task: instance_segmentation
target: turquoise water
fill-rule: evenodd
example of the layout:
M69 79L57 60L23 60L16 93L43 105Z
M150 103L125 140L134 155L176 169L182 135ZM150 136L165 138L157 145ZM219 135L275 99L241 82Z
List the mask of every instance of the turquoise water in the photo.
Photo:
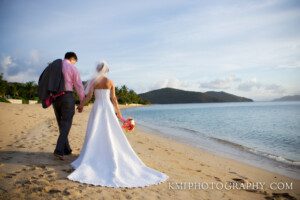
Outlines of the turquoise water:
M150 130L159 131L159 134L169 137L224 155L240 160L287 175L300 177L300 102L245 102L241 103L227 103L181 104L154 105L127 109L122 112L125 117L132 116L138 125Z

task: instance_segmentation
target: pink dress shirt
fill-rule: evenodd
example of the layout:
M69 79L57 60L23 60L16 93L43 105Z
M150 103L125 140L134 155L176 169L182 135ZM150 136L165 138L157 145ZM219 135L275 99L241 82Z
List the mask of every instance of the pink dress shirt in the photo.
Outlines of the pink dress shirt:
M74 86L79 97L80 101L82 101L85 96L84 92L84 88L78 71L76 67L72 64L71 64L69 60L65 59L63 61L62 72L64 77L65 85L65 90L68 91L73 91L73 86Z

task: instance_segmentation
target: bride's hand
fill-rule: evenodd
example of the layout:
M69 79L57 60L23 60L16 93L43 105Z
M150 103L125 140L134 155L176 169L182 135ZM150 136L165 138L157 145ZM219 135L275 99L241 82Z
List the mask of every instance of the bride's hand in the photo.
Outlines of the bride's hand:
M77 109L80 114L83 110L83 105L81 104L77 106Z

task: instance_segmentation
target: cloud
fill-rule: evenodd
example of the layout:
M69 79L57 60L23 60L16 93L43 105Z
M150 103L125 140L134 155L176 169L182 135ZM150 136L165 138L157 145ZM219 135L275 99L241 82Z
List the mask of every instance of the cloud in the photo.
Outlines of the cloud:
M253 89L260 89L262 86L262 84L257 82L256 78L253 78L253 79L246 81L245 81L238 85L238 90L244 91L248 92L246 91L251 91Z
M156 89L168 87L175 88L182 88L187 86L188 84L184 82L179 80L176 78L170 78L166 79L158 81L154 84L152 89Z
M5 76L4 74L4 79L10 82L24 82L22 83L26 82L33 81L37 82L38 80L38 75L35 70L34 72L32 69L27 69L29 70L25 70L21 73L17 73L13 75Z
M184 90L197 91L197 83L195 83L191 81L187 81L181 80L175 77L170 77L168 78L162 79L155 82L152 86L148 87L148 91L163 88L168 87L173 88L180 89Z
M183 80L176 77L161 78L149 86L141 83L139 86L134 85L131 87L140 92L145 92L157 89L168 87L192 91L199 91L203 92L209 90L225 90L230 93L243 96L254 98L257 96L261 99L268 99L268 97L280 96L281 95L286 94L287 90L283 86L273 83L266 84L261 81L258 81L256 77L249 79L243 79L234 75L230 75L223 78L219 78L209 81L200 83L196 81L190 80ZM143 90L139 90L139 88L143 88Z
M254 91L254 89L257 93L261 93L282 94L286 92L286 91L283 87L277 84L264 84L260 82L258 82L256 78L253 78L253 79L240 83L237 87L238 90L246 92Z
M26 62L30 65L36 64L40 62L40 54L38 50L32 50L30 53L29 60Z
M286 88L285 90L282 86L275 84L267 84L269 85L265 85L264 88L265 90L270 92L271 93L281 94L286 92Z
M10 56L3 56L1 60L1 67L0 65L1 69L1 73L2 72L6 71L9 67L16 65L15 64L13 61L12 57Z
M34 50L30 51L27 59L18 58L12 57L14 56L8 55L2 56L0 63L0 73L3 73L5 79L12 82L20 82L37 81L37 80L42 69L44 65L42 61L41 60L39 52L37 50Z
M242 79L236 77L235 75L231 75L226 78L222 79L217 79L212 81L200 83L200 88L215 89L228 89L232 87L232 83L237 82L238 82Z
M6 76L7 78L12 75L16 75L14 74L18 73L19 69L17 68L19 68L17 62L16 64L16 60L13 57L8 55L9 56L2 56L1 63L1 73L3 73L5 78Z
M238 77L235 75L231 75L229 76L224 78L220 78L213 80L205 82L200 83L199 88L218 90L225 90L233 93L237 93L242 92L246 94L250 92L255 92L258 94L282 94L286 92L286 90L284 87L274 83L263 83L262 81L258 81L256 77L249 79L242 79Z

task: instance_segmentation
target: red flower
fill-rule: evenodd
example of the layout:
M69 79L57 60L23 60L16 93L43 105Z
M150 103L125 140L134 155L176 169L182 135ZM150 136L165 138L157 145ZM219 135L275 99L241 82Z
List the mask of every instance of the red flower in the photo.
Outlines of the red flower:
M125 129L126 132L132 132L134 130L135 126L135 121L133 120L134 119L130 117L127 119L122 118L121 120L123 123L122 128Z

